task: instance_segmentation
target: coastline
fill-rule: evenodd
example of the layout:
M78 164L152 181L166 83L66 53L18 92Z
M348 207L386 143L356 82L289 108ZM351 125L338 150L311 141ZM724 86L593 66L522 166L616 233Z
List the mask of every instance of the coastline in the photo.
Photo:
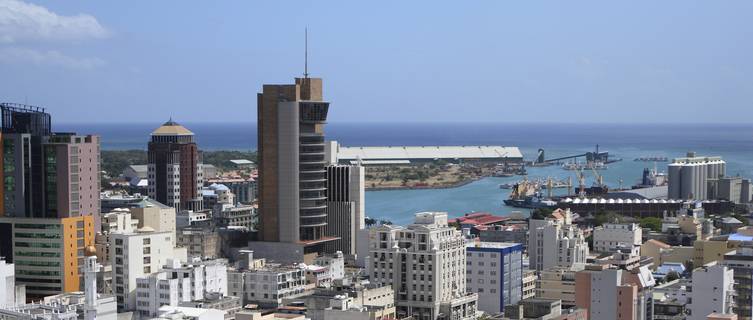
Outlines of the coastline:
M405 186L387 187L365 188L365 191L369 192L386 191L412 190L430 190L451 189L461 187L466 185L480 180L489 177L485 175L483 176L479 176L472 179L468 179L454 184L449 185L427 186Z

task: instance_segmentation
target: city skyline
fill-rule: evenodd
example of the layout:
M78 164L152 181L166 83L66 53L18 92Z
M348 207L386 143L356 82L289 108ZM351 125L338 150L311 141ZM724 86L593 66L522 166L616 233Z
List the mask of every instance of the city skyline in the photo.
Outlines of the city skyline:
M227 121L215 113L218 106L234 115L233 122L255 122L254 95L262 83L280 83L303 73L304 28L309 27L309 73L328 79L331 89L325 93L340 110L331 122L558 122L577 114L577 122L657 123L734 122L748 123L753 111L748 106L753 97L751 76L753 44L745 40L753 27L747 23L752 4L740 1L713 6L694 2L642 3L618 6L590 2L575 4L480 3L465 7L442 4L420 2L367 5L347 3L317 4L305 1L295 15L288 13L289 2L266 4L236 2L198 8L178 6L170 2L125 4L0 0L0 65L7 76L0 80L0 93L9 101L44 106L62 122L143 122L147 112L163 121L171 116L182 123ZM162 16L171 12L177 16L166 25ZM458 105L467 112L457 113ZM275 32L264 31L275 25Z

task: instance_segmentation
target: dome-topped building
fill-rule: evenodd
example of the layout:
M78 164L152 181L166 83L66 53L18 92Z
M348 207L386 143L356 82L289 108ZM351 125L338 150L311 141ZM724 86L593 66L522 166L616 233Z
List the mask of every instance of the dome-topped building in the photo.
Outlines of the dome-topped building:
M175 207L177 211L184 210L202 210L202 203L201 188L203 184L203 172L200 154L194 139L194 133L171 119L151 132L151 139L148 146L148 193L150 197L166 205Z

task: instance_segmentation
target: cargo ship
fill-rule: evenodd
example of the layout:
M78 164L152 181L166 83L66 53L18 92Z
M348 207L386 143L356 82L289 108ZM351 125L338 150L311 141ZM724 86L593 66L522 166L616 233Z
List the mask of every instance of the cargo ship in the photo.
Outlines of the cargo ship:
M521 208L528 208L535 209L533 208L552 207L556 205L556 201L544 200L538 191L538 184L524 179L523 181L519 182L512 186L512 190L508 199L504 200L504 205Z

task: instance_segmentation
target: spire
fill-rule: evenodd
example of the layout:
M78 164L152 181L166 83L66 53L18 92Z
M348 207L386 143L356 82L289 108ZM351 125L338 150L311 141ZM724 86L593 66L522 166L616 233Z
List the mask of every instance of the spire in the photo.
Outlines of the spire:
M307 26L305 29L305 41L304 68L304 78L308 78L308 37Z

